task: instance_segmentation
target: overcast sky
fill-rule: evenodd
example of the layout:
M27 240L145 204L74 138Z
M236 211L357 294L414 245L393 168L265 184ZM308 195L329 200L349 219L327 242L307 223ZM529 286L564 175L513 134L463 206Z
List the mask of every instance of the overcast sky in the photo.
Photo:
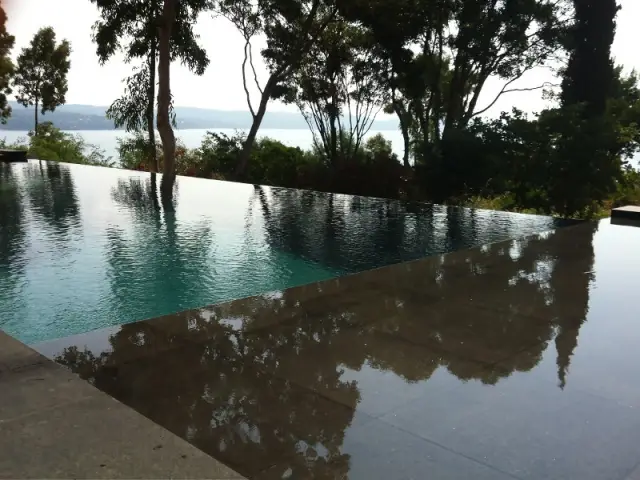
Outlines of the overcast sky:
M8 31L16 37L15 57L29 42L37 30L45 26L52 26L60 39L64 38L70 41L72 46L71 65L67 103L108 105L123 93L122 79L131 73L131 65L124 64L122 56L116 56L104 66L99 65L91 38L91 28L98 17L97 8L88 0L0 0L8 14ZM241 81L242 41L239 35L225 19L212 17L208 14L202 16L196 27L201 43L207 50L212 64L203 76L197 77L179 64L173 65L171 83L176 105L231 110L247 110L246 103ZM640 69L640 0L618 0L623 8L618 17L617 32L613 50L616 61L630 68ZM526 111L539 111L545 104L539 92L507 94L492 110L493 115L514 105ZM513 86L524 87L533 86L550 79L546 72L539 70ZM481 96L480 107L489 103L502 84L493 81ZM274 102L270 108L274 110L295 110L295 108Z

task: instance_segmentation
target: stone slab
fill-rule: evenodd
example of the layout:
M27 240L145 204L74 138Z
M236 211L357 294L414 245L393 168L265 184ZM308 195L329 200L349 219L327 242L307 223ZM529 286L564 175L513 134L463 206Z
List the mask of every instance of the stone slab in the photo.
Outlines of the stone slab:
M0 331L0 478L181 478L242 479L243 477L175 435L95 388L86 382Z
M23 162L23 163L27 162L27 152L23 150L18 150L0 149L0 162L9 163L19 162Z
M640 219L636 219L621 217L611 217L611 224L613 225L626 226L636 227L640 227Z
M622 218L632 220L636 220L640 221L640 206L625 206L612 209L611 215L612 219L616 218L617 219Z

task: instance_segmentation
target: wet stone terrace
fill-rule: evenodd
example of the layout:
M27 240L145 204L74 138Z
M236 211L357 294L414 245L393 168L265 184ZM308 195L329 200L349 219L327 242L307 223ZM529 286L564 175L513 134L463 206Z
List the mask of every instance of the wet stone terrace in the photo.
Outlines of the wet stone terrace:
M553 232L385 267L335 279L35 345L37 349L102 390L251 479L582 479L640 479L640 332L638 310L640 286L640 228L612 225L605 220L559 229Z

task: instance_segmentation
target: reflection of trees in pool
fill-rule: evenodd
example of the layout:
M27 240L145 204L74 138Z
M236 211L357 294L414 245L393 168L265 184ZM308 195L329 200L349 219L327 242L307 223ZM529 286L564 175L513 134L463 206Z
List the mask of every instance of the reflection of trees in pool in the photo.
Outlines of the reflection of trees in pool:
M436 369L444 368L462 380L478 380L490 385L515 372L531 371L555 338L561 388L567 380L569 361L577 341L578 331L587 314L590 276L583 273L592 271L594 227L587 226L574 237L556 234L468 251L396 267L390 274L365 273L367 289L381 292L379 296L356 289L357 277L338 279L284 291L277 295L265 295L152 321L125 325L110 338L110 351L80 351L71 346L56 358L100 388L249 476L275 456L287 461L293 478L319 478L332 466L347 474L350 458L341 451L345 431L353 420L353 410L336 405L322 408L323 396L307 392L330 392L347 405L356 406L361 396L358 381L344 379L345 368L357 371L366 364L375 369L392 372L409 382L428 381ZM470 316L463 315L455 308L476 292ZM353 284L353 292L340 294Z
M38 282L47 282L46 276L31 268L41 262L47 264L65 261L70 242L80 231L81 219L74 183L68 166L42 162L23 164L0 164L0 310L5 309L0 325L15 334L20 332L23 324L32 320L30 317L42 304L29 301L33 288L30 274L35 275ZM57 286L50 285L52 293Z
M12 165L0 162L0 309L3 313L0 320L0 327L8 328L12 321L24 315L25 302L20 295L20 290L24 284L22 280L26 264L24 257L27 237L24 219L24 189L19 181Z
M21 262L16 262L15 258L22 254L24 250L25 233L24 220L23 192L20 184L13 170L12 164L0 163L0 271Z
M422 257L426 254L443 253L551 229L566 222L545 217L525 216L503 212L494 212L373 198L358 197L316 192L269 188L256 188L265 218L269 243L274 247L311 259L324 265L354 272Z
M114 309L128 308L134 303L143 315L153 311L157 315L175 310L174 298L178 297L180 308L186 308L194 304L187 298L199 292L206 277L211 274L207 268L212 239L212 232L209 224L204 221L181 231L178 225L175 211L168 211L160 207L156 190L151 179L131 178L127 181L119 180L112 191L112 198L119 208L126 208L132 217L130 222L116 226L112 225L107 228L107 257L110 267L109 274L113 295ZM136 319L135 312L124 312L123 318ZM134 298L135 302L125 300Z
M32 163L26 165L23 171L26 183L26 189L30 204L30 209L34 214L35 218L41 220L43 225L47 227L47 233L51 233L55 240L61 242L56 246L64 247L69 235L73 229L80 225L80 211L73 178L68 166L52 162L39 162L38 164Z

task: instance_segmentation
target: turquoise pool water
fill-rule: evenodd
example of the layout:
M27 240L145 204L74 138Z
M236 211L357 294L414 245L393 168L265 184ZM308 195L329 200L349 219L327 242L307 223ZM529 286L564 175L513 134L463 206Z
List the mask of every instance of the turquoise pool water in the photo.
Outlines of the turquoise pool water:
M28 344L257 294L277 290L402 261L549 230L566 224L546 217L464 209L304 191L254 186L191 178L178 178L174 212L164 212L153 196L149 174L105 168L31 161L27 164L0 164L0 328Z

